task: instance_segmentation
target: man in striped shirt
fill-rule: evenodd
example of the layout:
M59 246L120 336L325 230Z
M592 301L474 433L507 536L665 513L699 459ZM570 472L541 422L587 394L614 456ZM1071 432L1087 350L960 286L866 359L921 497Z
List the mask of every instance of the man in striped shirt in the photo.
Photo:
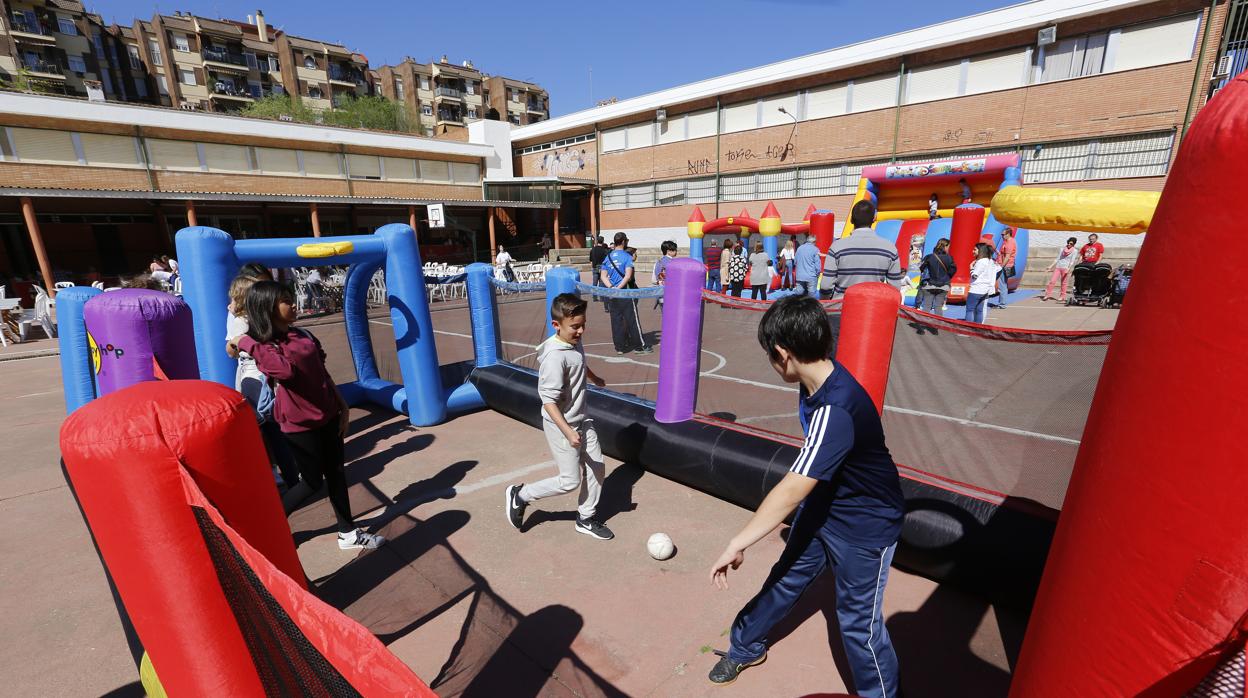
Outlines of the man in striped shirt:
M837 239L831 246L824 266L820 289L823 296L840 297L853 284L870 281L883 281L899 287L904 279L904 274L901 268L896 245L875 234L871 227L874 221L876 210L874 205L864 200L855 204L850 215L854 228L850 236Z
M882 599L890 565L901 530L904 504L897 470L886 445L879 413L867 392L843 366L830 359L832 334L824 308L810 296L787 297L773 304L761 319L757 335L774 370L787 382L800 384L800 408L806 430L805 442L789 472L777 483L711 569L711 582L726 589L728 572L744 563L744 550L766 536L797 509L785 548L759 593L739 612L731 628L730 647L708 677L715 684L731 683L743 669L765 661L770 630L788 614L800 597L824 570L831 569L835 577L837 615L856 695L872 698L890 698L898 694L898 662L883 620Z

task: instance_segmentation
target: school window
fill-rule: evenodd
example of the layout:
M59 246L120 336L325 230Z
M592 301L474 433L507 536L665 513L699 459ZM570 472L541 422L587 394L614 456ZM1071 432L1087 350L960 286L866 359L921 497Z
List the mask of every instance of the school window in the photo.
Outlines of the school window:
M58 29L60 33L71 36L75 36L78 34L76 26L72 19L58 16Z
M178 34L173 36L175 48L175 50L182 52L190 52L189 40L187 36Z
M1040 83L1098 74L1103 71L1105 55L1109 34L1104 32L1064 39L1043 48L1043 55L1040 62Z
M70 71L81 74L86 72L86 67L85 62L82 56L75 55L71 55L67 57L68 66Z
M432 116L433 112L432 105L425 103L427 104L422 104L421 111L423 115L428 116Z
M197 83L195 73L193 69L185 68L179 68L179 78L181 83L187 85L196 85Z
M243 55L246 63L250 69L254 70L258 70L259 64L257 57L255 53L245 52Z
M156 39L149 39L149 51L153 65L158 66L163 65L161 50L159 43Z
M267 61L268 67L269 72L280 72L280 63L276 57L268 57Z

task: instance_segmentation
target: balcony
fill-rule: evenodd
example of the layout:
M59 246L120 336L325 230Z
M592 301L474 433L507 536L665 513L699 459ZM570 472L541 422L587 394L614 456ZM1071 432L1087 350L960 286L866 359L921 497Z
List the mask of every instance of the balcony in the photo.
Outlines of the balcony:
M336 83L348 85L354 87L365 85L364 74L357 69L347 68L339 65L331 64L328 71L329 80Z
M233 53L223 50L203 49L202 56L205 64L211 63L216 67L240 73L247 73L250 69L245 57L237 53Z
M42 61L38 62L27 62L23 64L23 68L34 78L58 80L65 80L63 68L59 65L52 63Z
M436 124L448 124L463 125L463 117L461 113L457 111L438 110Z
M439 86L434 91L436 97L451 98L451 99L462 100L462 93L459 89Z
M11 18L10 33L14 39L20 42L44 45L55 45L56 41L49 27L39 22L32 22L23 16Z
M250 102L254 101L245 88L239 88L231 83L222 81L216 81L209 86L210 92L210 99L220 99L246 102Z
M548 111L547 110L545 104L540 102L528 102L526 106L527 111L531 113L536 112L544 114Z

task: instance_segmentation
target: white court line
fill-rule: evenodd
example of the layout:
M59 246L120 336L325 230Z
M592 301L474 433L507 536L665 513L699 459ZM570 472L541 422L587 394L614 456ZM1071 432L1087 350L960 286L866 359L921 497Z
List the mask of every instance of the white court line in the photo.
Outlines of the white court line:
M996 425L933 413L886 405L883 410L902 414L923 417L952 422L960 425L986 429L1007 433L1074 445L1080 445L1080 440Z
M416 506L441 499L447 499L472 493L480 490L497 486L510 482L523 475L540 470L549 469L556 465L554 460L548 460L535 464L521 467L508 472L488 477L470 484L453 487L426 493L419 498L408 500L401 500L404 505Z
M975 421L941 414L885 405L884 410L902 414L936 419L979 428L1074 445L1080 445L1080 440ZM797 393L799 389L725 375L702 372L702 377L790 393ZM604 359L609 358L657 368L657 365L619 357L607 357L595 356ZM435 330L436 333L471 339L471 335L446 331ZM512 342L503 343L518 346L530 346L526 344Z
M33 393L15 396L14 400L15 399L37 396L56 394L62 391L52 390L54 391L49 391Z

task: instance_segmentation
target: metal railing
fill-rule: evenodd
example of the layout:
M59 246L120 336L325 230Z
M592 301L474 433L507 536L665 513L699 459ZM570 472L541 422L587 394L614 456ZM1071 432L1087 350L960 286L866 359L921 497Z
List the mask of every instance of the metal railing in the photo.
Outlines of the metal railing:
M64 74L63 68L59 65L53 63L43 62L28 62L23 65L29 71L38 73L62 75Z
M246 67L249 65L243 55L239 54L233 54L226 51L216 51L209 49L204 49L202 55L205 60L221 63L224 63Z
M30 34L45 36L50 36L52 32L39 22L31 23L26 17L12 17L11 31L15 31Z
M462 98L462 92L458 89L447 87L440 87L435 88L435 95L437 96L457 98Z

